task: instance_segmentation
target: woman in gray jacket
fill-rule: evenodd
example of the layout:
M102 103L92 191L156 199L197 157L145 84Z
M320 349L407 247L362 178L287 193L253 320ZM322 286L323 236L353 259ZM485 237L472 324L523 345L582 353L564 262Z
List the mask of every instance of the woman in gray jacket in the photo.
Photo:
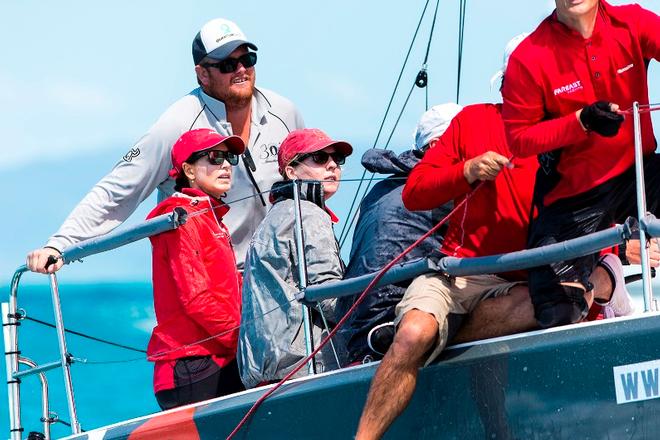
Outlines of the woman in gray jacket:
M241 378L245 386L249 388L279 380L289 372L306 356L302 315L302 305L294 299L298 289L297 249L295 245L293 179L302 181L300 190L304 246L308 285L343 279L344 266L339 255L339 248L332 228L337 219L324 202L337 191L345 158L352 153L351 145L343 141L334 141L319 129L302 129L291 132L280 146L278 153L279 170L285 180L274 184L271 191L272 207L256 231L251 241L246 258L242 296L242 323L239 336L238 359ZM320 340L323 327L320 312L312 310L314 341ZM319 304L327 320L333 323L336 300L332 299ZM322 352L315 360L318 371L329 370L334 362L331 357ZM305 375L302 369L299 375Z

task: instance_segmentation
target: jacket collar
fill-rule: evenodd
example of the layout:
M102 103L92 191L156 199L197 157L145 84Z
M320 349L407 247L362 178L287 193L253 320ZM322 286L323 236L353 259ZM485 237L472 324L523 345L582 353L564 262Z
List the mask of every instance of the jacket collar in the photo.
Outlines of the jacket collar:
M187 188L182 188L181 193L192 198L197 199L203 199L208 201L216 216L216 217L221 218L229 211L230 207L221 200L213 197L205 193L201 189Z
M310 181L304 180L300 182L300 196L301 200L305 200L315 204L316 205L327 212L333 223L337 223L339 219L325 204L322 182L316 181ZM273 205L284 200L293 199L293 193L294 185L292 181L289 180L285 181L280 181L273 184L270 194L270 200Z

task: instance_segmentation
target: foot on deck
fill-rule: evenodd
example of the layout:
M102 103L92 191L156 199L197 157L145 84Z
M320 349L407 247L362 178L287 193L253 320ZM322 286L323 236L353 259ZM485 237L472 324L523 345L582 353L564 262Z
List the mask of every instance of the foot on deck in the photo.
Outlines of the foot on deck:
M618 257L613 254L605 254L600 260L598 264L605 268L612 276L615 282L612 294L609 302L602 304L604 317L608 318L631 315L635 313L635 306L632 298L626 288L622 264Z
M373 327L369 332L367 336L367 342L370 349L374 352L380 355L384 355L386 353L393 341L396 329L393 322L386 322Z

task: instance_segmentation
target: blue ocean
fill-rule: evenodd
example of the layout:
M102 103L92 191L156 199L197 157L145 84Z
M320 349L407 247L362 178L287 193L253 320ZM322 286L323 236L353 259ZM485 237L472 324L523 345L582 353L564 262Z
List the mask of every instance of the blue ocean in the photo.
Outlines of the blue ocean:
M146 354L110 346L67 333L68 350L73 356L89 361L74 363L71 368L78 414L82 428L86 430L151 413L159 410L152 391L152 364L146 360ZM60 293L64 323L67 328L136 348L145 349L155 321L151 285L146 283L87 284L67 284L61 283ZM41 364L59 359L56 330L25 319L19 329L19 347L21 354ZM23 285L19 289L19 307L24 309L29 317L54 323L49 285ZM30 431L42 431L40 382L37 376L24 378L21 388L23 426L26 434ZM47 372L52 412L56 412L62 420L69 421L61 369ZM0 438L8 434L9 421L6 392L0 402ZM52 430L54 439L71 433L70 428L62 424L54 424ZM2 288L3 301L6 301L9 287Z

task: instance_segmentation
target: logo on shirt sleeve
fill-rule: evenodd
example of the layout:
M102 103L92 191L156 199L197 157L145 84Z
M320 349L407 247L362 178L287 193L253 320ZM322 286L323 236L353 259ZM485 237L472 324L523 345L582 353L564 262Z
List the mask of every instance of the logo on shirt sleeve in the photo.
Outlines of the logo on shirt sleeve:
M557 88L555 88L553 92L555 96L562 94L570 94L574 93L583 89L583 87L580 80L578 80L574 82Z
M127 162L131 162L134 158L138 157L140 153L140 149L138 148L132 148L127 154L123 156L123 160Z

